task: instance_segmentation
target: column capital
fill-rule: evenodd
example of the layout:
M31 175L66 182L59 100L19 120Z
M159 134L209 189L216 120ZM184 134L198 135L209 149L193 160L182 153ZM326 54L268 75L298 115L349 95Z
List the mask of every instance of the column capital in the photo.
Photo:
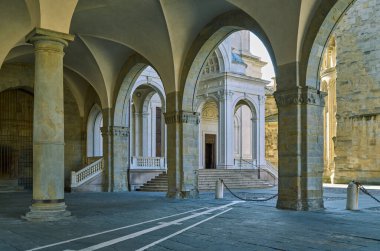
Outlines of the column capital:
M65 48L68 44L68 42L70 42L74 40L74 35L58 32L51 30L40 28L34 28L25 38L26 42L34 44L37 41L50 41L57 42L63 44Z
M308 105L323 106L325 105L325 101L324 99L327 94L316 89L308 87L298 87L300 88L289 89L291 90L276 91L274 94L276 102L278 107L284 107L294 105Z
M200 115L198 112L180 111L176 111L174 112L164 113L165 119L166 124L183 123L196 124L196 125L200 123Z
M116 126L111 126L107 127L101 127L101 131L103 136L118 136L125 137L129 136L129 129L128 127Z

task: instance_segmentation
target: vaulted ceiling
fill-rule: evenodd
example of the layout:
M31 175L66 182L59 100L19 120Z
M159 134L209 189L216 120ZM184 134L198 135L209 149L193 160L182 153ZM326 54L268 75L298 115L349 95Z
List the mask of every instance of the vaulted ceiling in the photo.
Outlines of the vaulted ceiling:
M267 35L278 65L282 65L300 60L303 46L310 24L316 15L322 15L317 11L327 5L329 9L337 0L190 0L65 0L65 4L59 6L55 0L14 0L0 2L0 64L17 62L26 63L33 63L33 47L25 43L24 38L35 26L67 32L75 35L75 41L69 44L65 51L64 61L66 81L75 81L77 96L84 92L84 81L93 86L100 98L103 108L111 107L116 98L115 92L123 68L131 56L137 54L145 58L160 75L167 93L180 90L180 80L187 56L197 38L212 21L221 14L232 11L240 11L249 15L258 23Z

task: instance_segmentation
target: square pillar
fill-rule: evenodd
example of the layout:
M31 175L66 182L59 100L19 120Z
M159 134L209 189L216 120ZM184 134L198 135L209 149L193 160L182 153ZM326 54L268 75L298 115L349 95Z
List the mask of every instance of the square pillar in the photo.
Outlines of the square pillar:
M128 178L128 172L130 163L129 158L129 128L121 126L109 126L107 127L103 127L101 128L103 139L103 153L105 162L104 173L103 187L103 191L114 192L128 191L128 185L129 187Z
M199 162L198 164L199 128L199 113L183 111L176 111L174 112L165 113L165 121L167 125L167 157L168 189L167 196L173 198L191 198L198 197L198 188L197 173Z
M325 94L315 89L308 87L297 87L293 89L275 92L275 97L279 113L278 140L279 162L279 195L276 208L298 210L315 210L323 208L323 194L322 179L324 163L323 160L323 116L324 100Z

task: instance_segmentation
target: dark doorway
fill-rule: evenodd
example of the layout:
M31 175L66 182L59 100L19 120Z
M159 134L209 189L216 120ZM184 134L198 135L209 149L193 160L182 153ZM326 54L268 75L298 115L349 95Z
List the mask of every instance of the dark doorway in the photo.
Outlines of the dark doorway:
M15 90L8 90L0 93L0 184L4 184L9 185L14 183L27 189L32 189L32 179L33 147L32 143L33 121L33 95L21 89L17 89Z
M216 149L215 151L216 139L216 135L214 134L205 134L205 168L208 169L214 169L216 168L215 157Z

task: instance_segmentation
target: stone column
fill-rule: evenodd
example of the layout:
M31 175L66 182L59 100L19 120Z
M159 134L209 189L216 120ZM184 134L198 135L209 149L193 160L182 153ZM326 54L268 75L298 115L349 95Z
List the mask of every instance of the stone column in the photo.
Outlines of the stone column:
M234 126L233 128L234 116L234 107L232 107L232 98L233 92L224 90L218 94L219 98L219 108L218 133L219 137L218 144L219 145L218 164L217 168L222 169L226 169L234 167L234 158L233 154L234 150L233 148L234 144L233 139L233 132Z
M141 113L141 129L142 127L141 134L142 141L141 146L142 150L141 155L142 156L146 157L149 156L149 152L150 138L150 128L149 117L150 113L148 112L145 112Z
M299 210L314 210L323 208L323 192L322 185L323 163L323 116L324 98L325 94L309 87L297 88L275 92L275 97L279 113L278 140L279 162L279 195L277 203L277 208Z
M104 171L104 191L113 192L128 191L128 170L130 162L128 157L129 145L128 139L129 133L129 128L121 126L109 126L107 127L102 127L103 142L104 146L103 152L105 160L105 164Z
M199 113L183 111L175 111L173 112L165 113L165 121L167 125L167 143L168 189L167 196L173 198L181 198L198 197L198 192L197 172L198 168L199 126L200 119L199 118Z
M64 198L64 106L63 99L64 95L63 86L63 58L64 54L63 50L74 37L72 35L36 28L26 37L26 41L32 43L35 49L35 72L34 95L33 147L33 196L32 205L29 212L23 218L32 221L49 221L58 220L71 215L66 209Z
M258 147L257 164L261 167L265 167L266 163L265 152L265 106L266 98L263 94L263 96L259 96L259 102L258 100L259 106L259 110L257 116L258 116L258 120L256 124L258 128L257 129L257 139L258 143L257 146Z
M134 115L135 119L135 156L141 156L143 155L142 148L142 121L143 121L142 117L142 113L138 112L137 111Z

